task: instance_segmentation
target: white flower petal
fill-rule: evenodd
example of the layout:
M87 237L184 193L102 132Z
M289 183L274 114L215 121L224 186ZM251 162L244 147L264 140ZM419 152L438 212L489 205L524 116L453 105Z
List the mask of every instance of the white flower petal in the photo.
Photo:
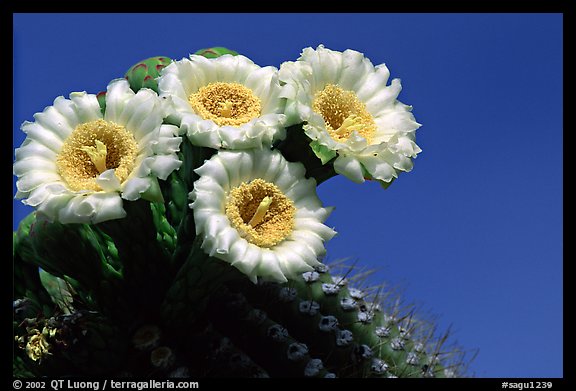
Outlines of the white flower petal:
M195 170L198 175L208 177L213 181L217 183L224 189L230 181L230 177L236 178L237 174L233 172L231 176L229 172L231 167L227 166L220 160L214 160L210 159L205 162L202 166ZM234 166L235 169L238 166Z
M261 256L261 252L260 248L252 244L248 244L247 249L243 256L232 261L231 265L237 268L243 273L247 275L253 283L257 283L257 276L254 272L260 262Z
M279 260L277 255L274 251L266 249L262 251L259 265L254 272L258 275L264 276L264 279L278 282L282 283L288 281L286 277L282 271Z
M316 236L322 240L328 240L335 236L336 232L332 229L323 224L318 221L318 218L313 218L310 217L306 218L296 218L296 228L303 232L307 231Z
M334 169L336 172L345 176L354 182L358 183L362 183L365 181L361 165L359 161L353 157L345 156L338 156L334 163Z
M126 213L122 206L122 200L117 194L111 193L95 193L84 197L74 197L59 211L58 220L64 224L76 223L95 224L108 220L126 217Z
M382 89L386 87L386 84L390 75L388 68L383 64L374 68L374 72L370 73L367 77L365 81L356 92L357 97L365 102L370 99Z
M285 160L281 154L273 154L269 157L263 154L261 155L255 155L258 157L262 157L257 161L255 161L255 172L257 176L269 182L274 182L277 177L286 164Z
M367 157L363 157L361 161L362 164L371 175L374 178L385 182L389 182L393 179L397 177L396 170L387 162L383 160L378 157L369 156Z
M280 262L280 267L284 273L288 278L294 278L304 272L313 270L313 267L309 264L317 259L318 254L316 254L308 247L299 242L293 241L285 241L275 249Z
M52 221L57 220L60 212L71 200L75 198L74 194L66 193L54 195L50 194L40 203L36 207L37 212ZM26 200L22 201L26 204Z
M122 198L130 201L134 201L140 198L141 194L145 192L149 189L152 184L150 178L146 177L146 178L135 177L127 180L122 184Z
M114 169L109 169L100 174L96 179L97 184L105 191L110 192L119 191L121 188L121 184L118 178L116 177Z
M179 169L182 164L183 163L174 156L159 155L147 159L147 164L150 168L152 173L157 177L165 181L169 175L175 170Z
M160 106L160 102L158 96L153 91L145 89L141 89L136 94L125 106L118 123L123 125L134 134L137 141L145 135L158 130L163 121L163 114Z
M110 194L102 195L102 198L97 205L96 213L94 215L91 220L91 224L97 224L105 221L123 218L127 216L126 212L122 206L122 201L120 197ZM100 194L96 194L93 196L100 196Z
M348 49L343 52L342 59L342 69L339 80L335 83L345 90L357 91L362 84L366 81L367 76L371 73L374 68L370 60L364 57L363 53Z
M74 92L70 94L70 100L74 103L75 107L75 112L78 119L78 123L84 123L92 121L99 119L103 117L101 111L96 95L90 94L85 93L87 92Z
M237 230L227 225L221 231L217 236L214 251L219 254L223 255L228 253L228 249L231 248L232 244L238 240L242 240L239 235Z
M108 121L123 125L125 125L125 121L123 121L123 113L127 102L136 94L130 89L128 81L124 79L116 79L109 83L107 87L106 99L106 110L103 118Z
M388 110L381 114L378 118L385 122L387 129L393 129L395 130L394 134L398 132L404 132L413 131L419 128L421 126L414 120L414 116L405 108L401 105L396 104L394 107L397 109L393 110Z
M37 142L52 150L54 152L58 153L62 147L63 141L59 136L49 129L48 129L37 123L25 121L22 125L21 128L27 135L29 139Z
M68 123L65 117L53 106L49 106L41 113L36 113L34 116L35 122L43 128L51 132L55 135L62 140L65 140L72 131L73 129Z
M19 180L17 181L16 186L19 191L26 193L31 191L43 184L52 182L61 181L60 175L55 172L33 170L35 171L30 171L21 176Z
M178 97L180 101L186 102L184 101L190 93L184 90L185 85L179 77L178 67L177 62L173 62L167 67L163 69L162 76L158 80L158 86L160 91L169 91L174 97Z
M29 157L23 159L17 160L14 164L13 169L13 173L18 176L22 176L29 171L45 171L52 172L56 171L56 163L52 160L39 157Z
M316 254L316 257L325 253L325 249L323 244L324 240L320 236L306 228L303 228L301 225L297 227L292 234L290 239L296 241L302 246L306 246L312 253ZM307 228L318 228L311 225Z
M66 187L61 183L55 182L53 183L43 184L31 192L25 200L23 200L23 203L29 206L36 207L45 202L50 197L58 196L67 193Z
M309 195L315 193L315 184L311 181L298 181L292 186L287 190L285 191L285 195L295 202L299 202L301 200L309 197Z
M222 146L222 142L220 138L219 128L217 124L210 120L203 120L200 116L189 113L185 113L181 122L181 128L193 144L203 146L211 146L214 148L219 148Z
M318 90L323 88L328 83L334 83L340 77L340 73L342 69L342 58L341 53L326 49L323 45L319 45L317 49L308 48L304 49L300 59L301 61L306 62L312 67L312 74L313 78L312 83L312 88Z
M33 140L27 137L22 144L20 148L15 148L15 158L17 162L22 159L33 158L41 158L47 160L54 161L58 153L41 143Z
M381 89L373 93L372 97L368 98L365 102L368 111L374 114L374 116L378 116L380 113L390 109L394 104L402 88L399 79L393 79L390 86Z
M240 239L242 240L238 240L232 244L228 251L227 256L222 258L229 263L231 263L237 260L243 260L244 256L248 250L249 244L246 240Z

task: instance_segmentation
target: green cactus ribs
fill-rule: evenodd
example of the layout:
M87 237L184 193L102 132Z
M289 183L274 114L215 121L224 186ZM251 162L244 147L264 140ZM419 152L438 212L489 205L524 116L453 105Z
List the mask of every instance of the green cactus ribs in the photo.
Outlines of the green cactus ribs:
M360 377L458 377L466 374L466 353L456 346L447 346L448 334L437 335L434 325L417 317L414 312L403 308L391 292L387 292L380 287L360 289L357 284L363 275L352 276L349 271L342 274L330 274L327 266L311 272L302 273L301 278L282 284L273 283L247 284L243 282L230 285L230 293L214 305L211 316L217 328L231 337L232 341L239 344L254 356L264 355L263 350L285 349L280 341L300 344L309 356L305 361L315 360L315 376ZM278 352L269 353L267 359L258 361L269 374L276 374L276 365L285 366L275 358L283 355ZM245 336L261 328L261 343L256 343L256 336ZM311 373L297 366L292 371L300 370L298 376L307 376ZM228 317L233 312L240 314L233 318Z

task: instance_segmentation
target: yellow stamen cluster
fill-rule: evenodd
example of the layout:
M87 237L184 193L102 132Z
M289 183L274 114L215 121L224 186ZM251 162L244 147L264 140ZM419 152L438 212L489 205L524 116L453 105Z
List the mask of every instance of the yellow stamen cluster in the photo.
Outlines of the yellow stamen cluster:
M100 119L78 125L65 141L56 161L58 171L71 190L76 191L86 190L97 191L102 190L95 180L99 174L109 169L115 169L115 174L122 183L133 171L138 149L138 145L133 135L122 126L114 123Z
M282 241L293 231L296 208L292 200L285 196L277 186L258 177L249 183L243 183L230 190L225 208L226 214L233 227L237 229L241 236L250 242L260 247L270 248Z
M50 338L54 338L56 335L57 329L53 328L44 327L41 333L37 328L28 328L28 336L16 337L17 342L24 348L29 358L34 361L40 360L51 354L50 349L51 349L51 345L48 340Z
M364 103L360 101L354 92L345 90L336 85L331 84L327 84L324 89L316 93L313 102L313 110L323 117L328 133L335 141L342 142L347 140L354 130L371 144L376 129L376 125L372 115L368 112Z
M194 111L204 119L213 120L218 126L233 126L238 127L261 115L261 101L250 89L241 84L237 83L215 82L202 87L195 93L191 94L188 98L190 104Z

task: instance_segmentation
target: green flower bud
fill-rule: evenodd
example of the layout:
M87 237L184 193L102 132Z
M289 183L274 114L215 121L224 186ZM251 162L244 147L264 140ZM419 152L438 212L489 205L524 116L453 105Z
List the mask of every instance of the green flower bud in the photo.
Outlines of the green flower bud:
M156 57L152 57L139 62L131 67L124 76L128 81L132 90L135 92L142 88L149 88L158 93L158 88L156 78L159 77L161 70L173 61L167 56L158 56Z
M201 49L194 53L195 55L199 55L203 56L207 58L214 58L227 54L229 54L234 56L239 54L238 52L228 49L224 47L213 47L209 48Z

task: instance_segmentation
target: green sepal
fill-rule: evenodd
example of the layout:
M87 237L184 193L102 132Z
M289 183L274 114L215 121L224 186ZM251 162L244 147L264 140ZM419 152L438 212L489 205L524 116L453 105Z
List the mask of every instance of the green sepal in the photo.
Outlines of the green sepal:
M62 313L67 314L71 313L73 300L72 287L63 279L54 276L40 268L39 272L40 280L43 286L49 294L52 300L60 309Z
M393 179L389 182L385 182L385 181L378 180L379 183L383 189L387 189L394 181L397 178L391 178Z
M102 115L104 115L106 108L106 91L100 91L96 96L97 99L99 104Z
M141 194L141 198L148 201L153 202L164 202L164 200L160 186L158 182L157 178L149 178L150 186L146 191Z
M361 167L363 175L365 180L378 182L383 189L387 189L394 181L396 178L393 177L391 181L390 182L382 181L384 180L375 179L361 163Z
M314 153L321 161L323 165L324 165L336 157L337 155L336 151L330 149L324 145L320 144L317 140L312 140L309 145Z

